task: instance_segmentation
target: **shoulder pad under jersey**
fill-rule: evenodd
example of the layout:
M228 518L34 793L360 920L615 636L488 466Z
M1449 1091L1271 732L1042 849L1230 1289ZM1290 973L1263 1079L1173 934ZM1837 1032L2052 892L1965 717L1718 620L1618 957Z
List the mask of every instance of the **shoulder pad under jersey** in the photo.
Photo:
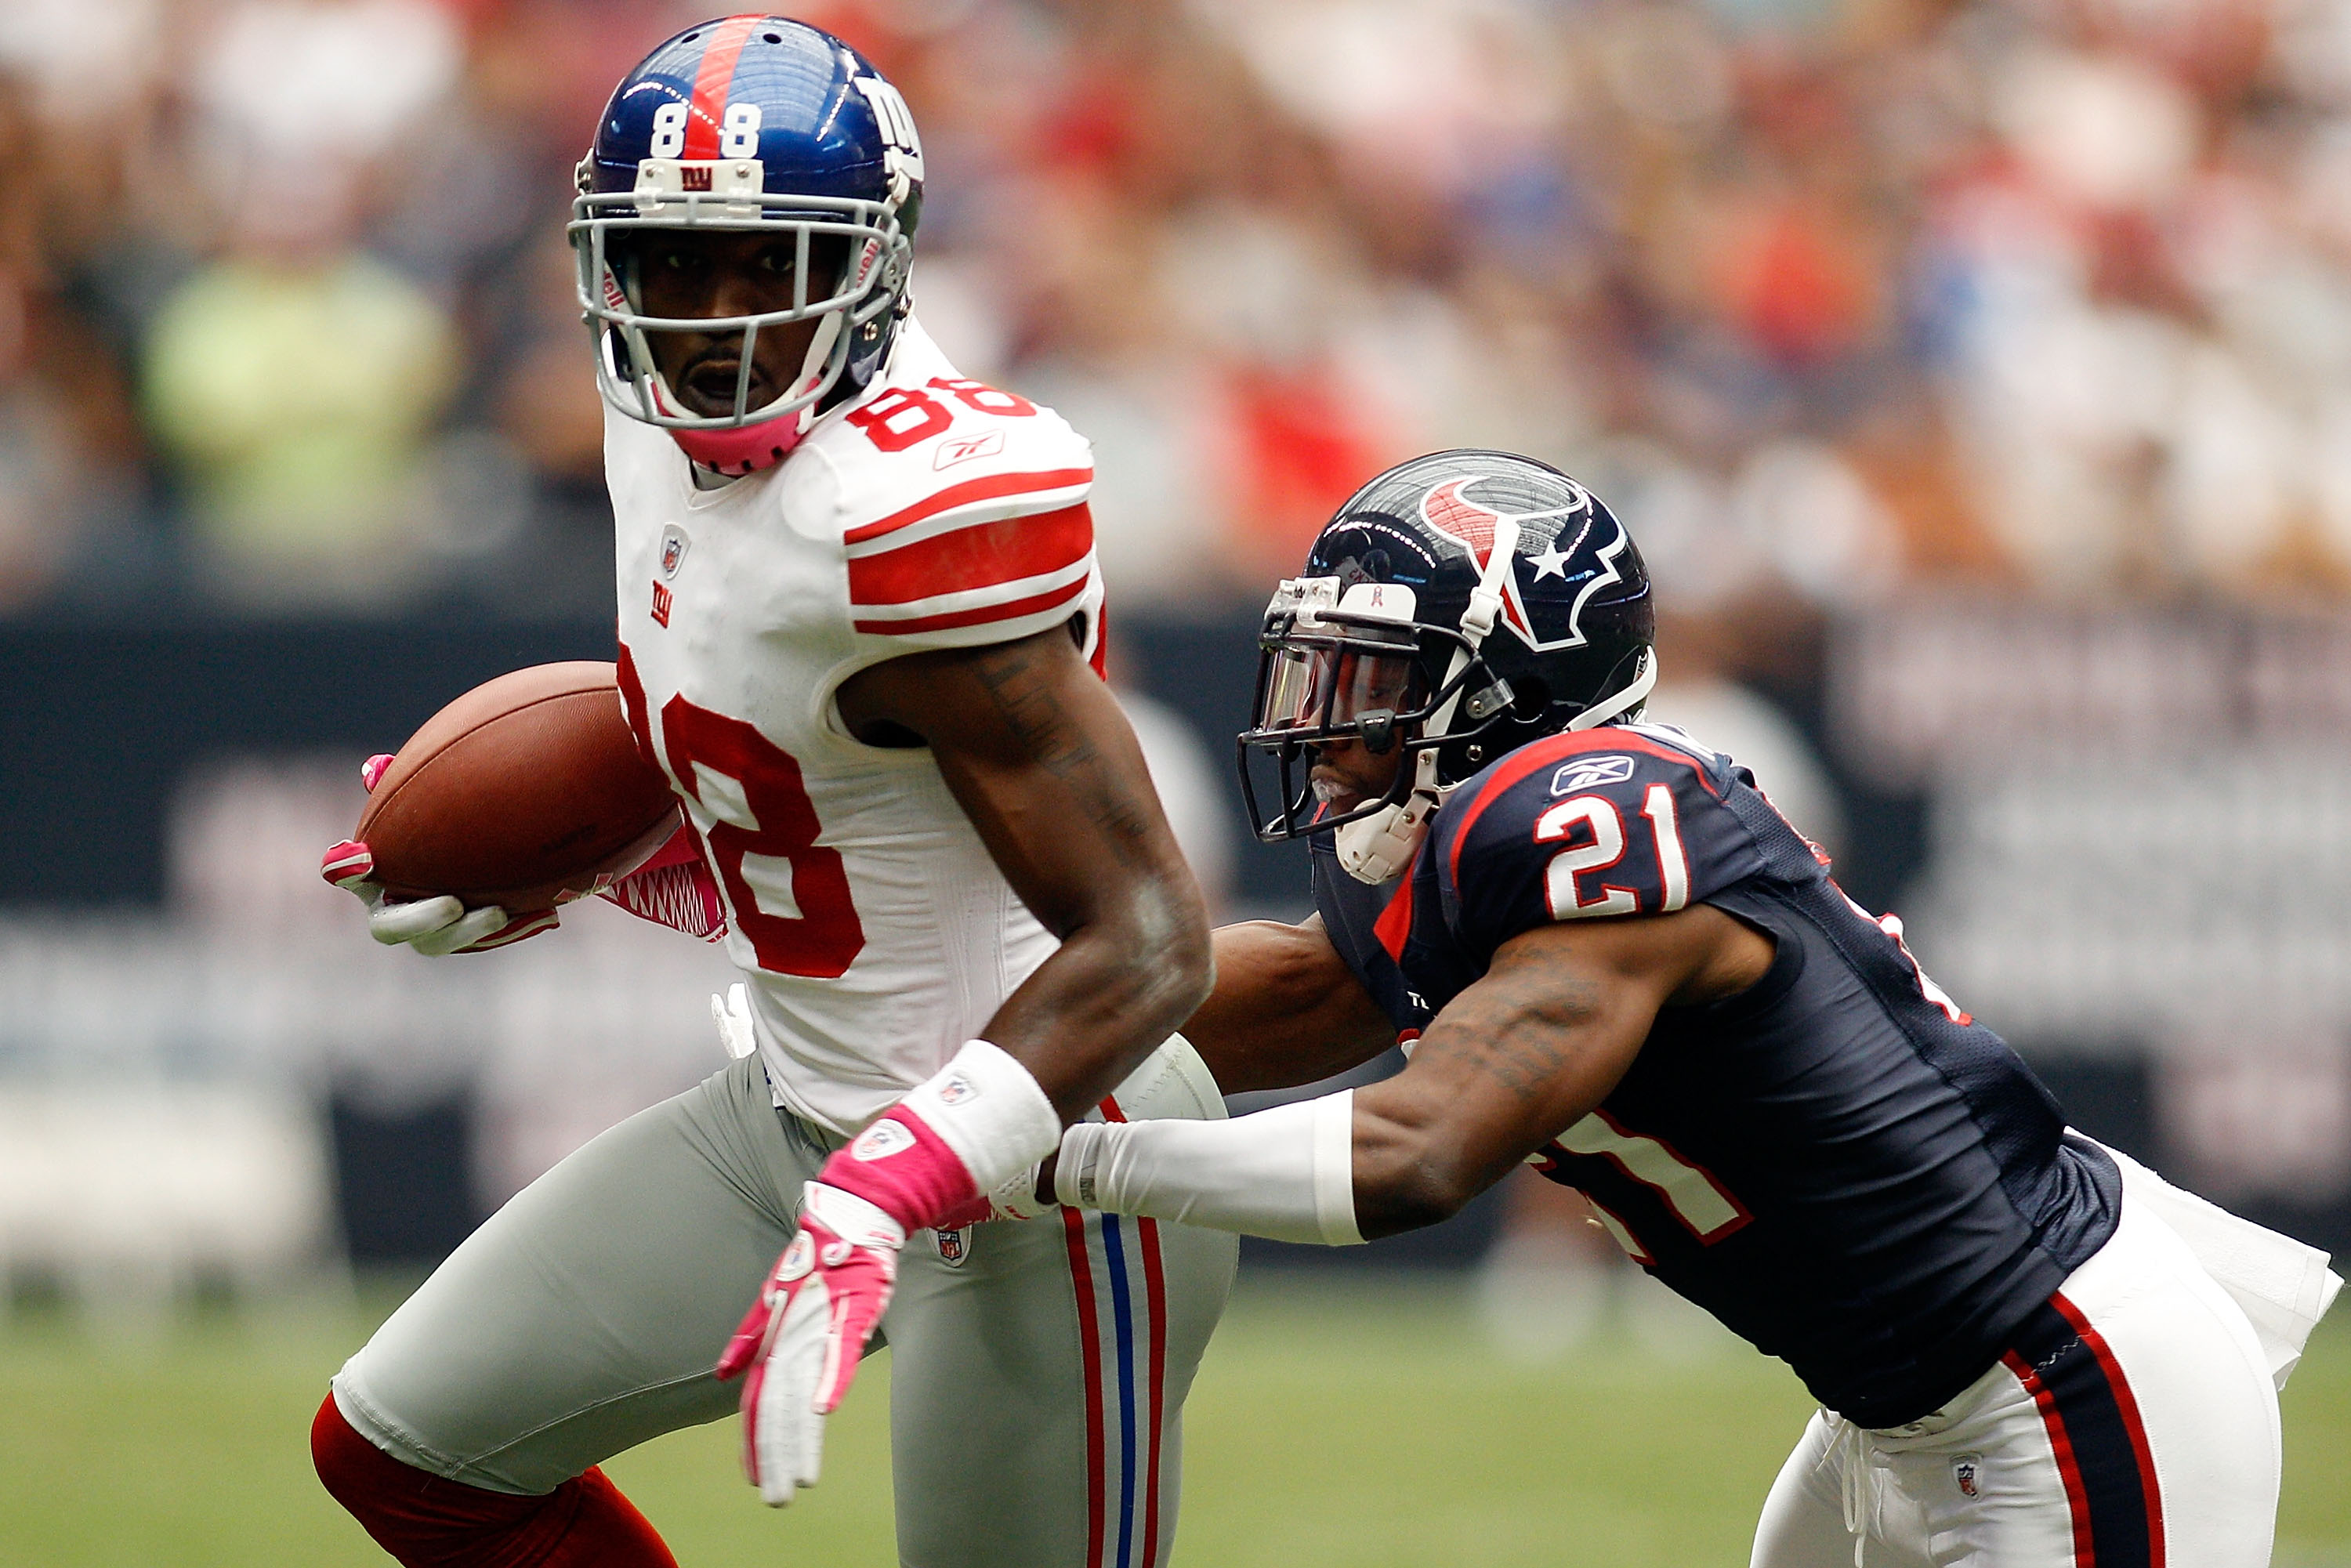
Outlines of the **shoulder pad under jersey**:
M846 559L850 619L862 642L872 639L904 649L977 645L1029 636L1088 612L1090 643L1100 590L1087 498L1093 476L1090 446L1058 414L1024 398L956 376L939 360L940 374L893 379L831 418L805 444L800 505L828 510Z
M1729 760L1663 727L1606 726L1545 737L1511 753L1461 785L1439 816L1430 841L1445 922L1472 951L1486 954L1535 925L1563 920L1670 913L1765 870L1765 859L1750 829L1725 801L1737 776Z

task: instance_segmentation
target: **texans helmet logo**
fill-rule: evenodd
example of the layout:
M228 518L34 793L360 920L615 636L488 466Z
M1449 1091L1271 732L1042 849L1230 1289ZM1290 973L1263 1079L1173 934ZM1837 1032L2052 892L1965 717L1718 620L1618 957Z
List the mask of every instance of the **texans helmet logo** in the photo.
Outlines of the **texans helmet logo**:
M1423 497L1420 513L1429 528L1468 549L1482 572L1488 567L1497 537L1497 525L1507 520L1517 527L1510 570L1503 577L1503 622L1529 647L1540 653L1583 646L1587 641L1580 623L1584 606L1602 587L1624 580L1614 562L1631 542L1622 525L1608 517L1616 536L1591 557L1596 566L1567 611L1564 631L1547 637L1538 629L1525 601L1520 580L1521 565L1533 567L1535 582L1549 575L1568 580L1567 563L1581 549L1602 514L1587 491L1567 480L1575 498L1567 505L1541 512L1506 515L1470 498L1467 492L1485 476L1472 476L1440 483ZM1519 546L1547 540L1547 549L1536 555L1522 554ZM1582 519L1571 534L1570 522Z

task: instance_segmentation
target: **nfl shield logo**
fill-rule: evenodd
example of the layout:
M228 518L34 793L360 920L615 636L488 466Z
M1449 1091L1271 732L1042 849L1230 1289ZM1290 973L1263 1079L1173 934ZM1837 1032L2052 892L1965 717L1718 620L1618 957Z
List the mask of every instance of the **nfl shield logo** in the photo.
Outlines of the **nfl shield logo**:
M689 542L683 529L674 523L664 527L661 541L660 568L664 580L674 579L688 548Z
M960 1267L970 1255L972 1226L952 1228L935 1228L934 1232L937 1251L941 1260L951 1267Z
M1979 1497L1980 1455L1961 1455L1953 1460L1953 1474L1958 1490L1964 1497L1974 1499Z

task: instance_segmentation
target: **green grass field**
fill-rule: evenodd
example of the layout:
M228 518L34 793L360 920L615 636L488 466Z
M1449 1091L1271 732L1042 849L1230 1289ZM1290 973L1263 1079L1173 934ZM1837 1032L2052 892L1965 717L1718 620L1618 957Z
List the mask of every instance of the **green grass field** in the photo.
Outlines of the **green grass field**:
M1460 1288L1434 1281L1346 1288L1277 1275L1249 1281L1208 1355L1190 1407L1180 1562L1219 1568L1480 1564L1678 1568L1743 1564L1754 1511L1810 1407L1791 1375L1738 1346L1669 1357L1609 1338L1541 1367L1510 1364L1485 1347ZM306 1426L329 1373L363 1336L382 1303L216 1315L168 1326L112 1328L45 1312L0 1321L0 1564L15 1567L382 1563L387 1561L318 1489L307 1465ZM733 1421L670 1436L607 1467L664 1531L684 1565L892 1562L883 1358L832 1426L825 1483L782 1516L765 1511L737 1477ZM2325 1329L2285 1397L2287 1469L2278 1563L2307 1568L2351 1562L2351 1321Z

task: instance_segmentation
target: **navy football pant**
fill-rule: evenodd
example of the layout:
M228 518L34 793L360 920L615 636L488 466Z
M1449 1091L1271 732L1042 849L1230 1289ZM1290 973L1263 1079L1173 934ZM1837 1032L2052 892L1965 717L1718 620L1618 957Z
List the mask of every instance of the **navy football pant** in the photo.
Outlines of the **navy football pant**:
M1825 1411L1816 1415L1774 1484L1760 1521L1751 1563L1759 1568L2262 1568L2270 1560L2281 1464L2279 1409L2266 1360L2243 1313L2161 1219L2126 1197L2117 1233L2022 1327L2008 1354L1946 1407L1897 1429L1862 1429Z

